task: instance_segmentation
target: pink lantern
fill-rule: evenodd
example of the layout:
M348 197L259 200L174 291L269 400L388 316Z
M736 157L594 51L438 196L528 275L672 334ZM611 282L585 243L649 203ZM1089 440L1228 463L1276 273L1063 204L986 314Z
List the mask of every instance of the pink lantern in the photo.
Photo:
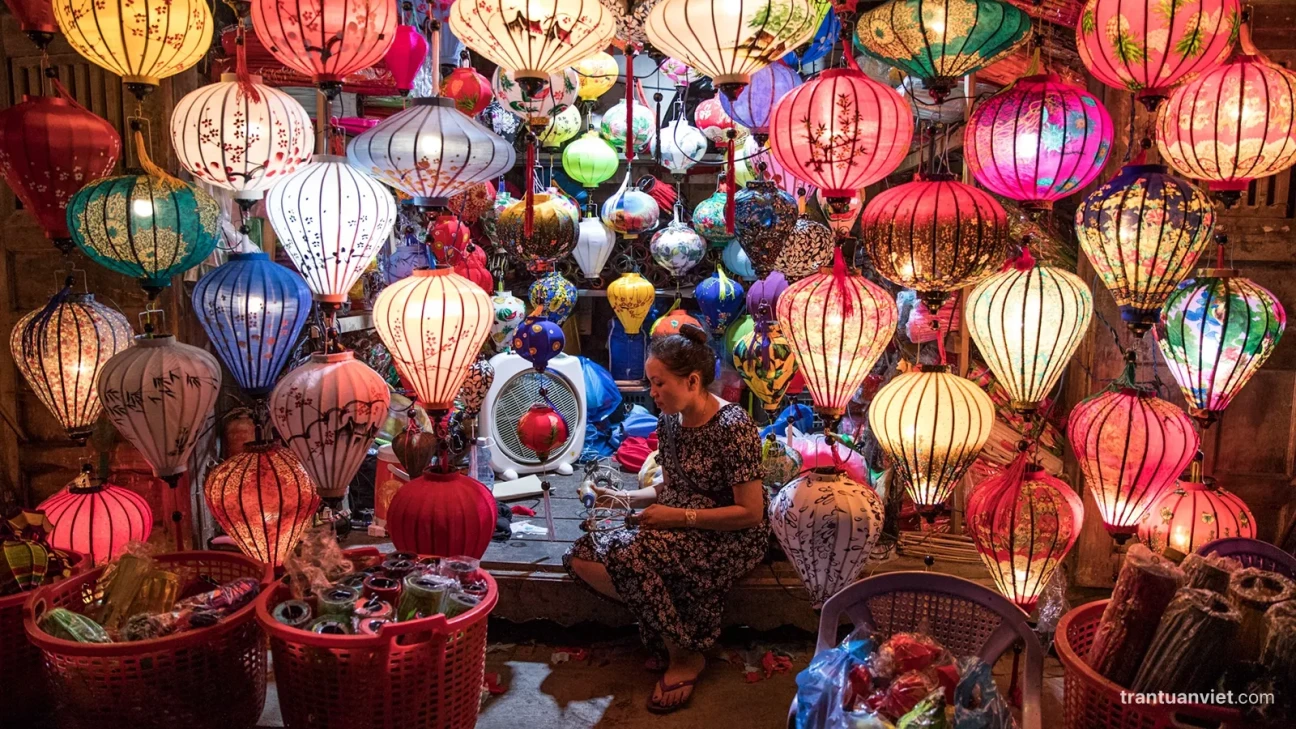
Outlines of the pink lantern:
M733 141L740 142L748 135L748 130L734 121L724 109L718 97L714 97L699 103L694 112L694 121L696 126L703 134L709 140L720 150L727 150L730 141L728 135L729 130L735 130L736 134Z
M1166 492L1153 506L1141 521L1138 530L1138 539L1155 552L1163 553L1170 549L1186 554L1192 553L1205 544L1218 539L1242 537L1254 540L1256 534L1255 519L1251 511L1238 496L1218 486L1212 478L1195 477L1181 481Z
M423 64L428 52L428 43L418 29L409 25L400 25L396 28L394 41L384 57L384 64L391 73L396 86L400 90L402 95L407 95L412 88L414 79Z
M75 480L40 504L37 509L43 512L55 528L49 538L50 545L57 549L72 551L86 556L92 565L102 565L120 556L130 541L146 541L152 532L153 514L146 500L135 492L114 484L91 479L88 465Z

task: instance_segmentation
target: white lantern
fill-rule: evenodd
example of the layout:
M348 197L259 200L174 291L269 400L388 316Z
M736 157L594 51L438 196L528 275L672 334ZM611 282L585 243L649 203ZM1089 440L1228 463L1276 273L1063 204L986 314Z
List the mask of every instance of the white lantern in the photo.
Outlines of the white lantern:
M492 180L514 165L515 153L508 143L455 108L454 100L444 97L413 99L410 107L389 117L352 140L348 148L348 158L354 166L410 196L415 206L444 206L450 197L484 181Z
M701 131L689 124L687 120L680 118L666 125L660 132L660 148L662 165L674 175L682 175L700 161L707 148L707 139Z
M536 129L546 127L550 118L578 102L579 76L573 69L568 68L555 71L547 75L547 82L535 89L520 83L513 73L497 68L490 79L495 97L508 111Z
M579 222L578 241L572 254L586 279L595 279L599 277L613 250L617 235L597 216L586 216Z
M219 83L202 86L183 97L175 106L171 120L171 138L179 163L199 181L234 191L239 199L259 199L267 189L311 159L315 140L311 119L299 102L284 92L260 83L260 77L253 76L253 83L245 85L238 82L236 74L226 73Z
M153 468L156 475L173 483L188 469L188 460L214 408L221 384L221 367L215 356L199 348L178 342L172 335L146 335L136 336L135 345L110 358L100 370L98 390L106 415L122 436L138 449Z
M656 135L656 118L652 110L645 105L635 101L632 105L632 116L634 151L639 152L651 151ZM618 152L624 152L626 141L626 124L627 120L625 99L623 99L603 113L600 122L600 132Z
M616 33L615 16L601 4L584 0L500 0L496 2L457 3L449 9L449 30L469 47L500 67L525 79L543 79L547 73L565 68L606 48Z
M491 299L493 317L491 325L490 338L498 352L504 352L509 351L515 331L524 320L528 311L526 303L519 298L506 291L499 291Z
M818 469L790 482L771 499L769 510L770 525L783 550L791 560L812 598L812 604L817 610L830 597L859 578L883 529L884 512L881 500L871 488L831 469Z
M310 361L288 372L276 386L269 399L270 417L281 438L302 462L323 498L341 498L358 471L380 427L387 417L391 394L384 380L372 369L355 358L352 352L344 352L312 355Z
M316 302L336 306L346 300L349 291L387 240L396 219L396 205L391 193L377 181L350 165L345 157L322 154L312 163L285 178L269 191L265 205L273 229L309 287Z
M558 150L566 142L574 138L581 128L583 122L580 110L575 106L570 106L549 119L545 128L538 136L538 141L545 150Z

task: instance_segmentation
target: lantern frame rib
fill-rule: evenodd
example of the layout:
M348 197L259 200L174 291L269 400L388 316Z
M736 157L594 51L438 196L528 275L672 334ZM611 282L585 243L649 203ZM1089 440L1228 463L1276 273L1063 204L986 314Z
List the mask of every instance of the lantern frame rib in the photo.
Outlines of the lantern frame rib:
M211 470L204 480L204 495L209 511L243 553L257 560L276 567L282 564L310 527L321 500L306 470L294 454L282 446L265 442L254 442L247 445L244 452L231 457ZM274 481L276 504L268 505L262 487L268 478ZM296 498L290 501L296 519L284 519L286 497L295 486ZM255 484L254 494L245 493L249 483ZM274 531L273 546L269 538L269 531ZM290 529L281 529L286 523Z
M615 16L597 0L480 0L464 5L451 5L449 12L449 29L470 48L500 67L515 74L517 78L544 79L548 73L561 70L604 50L615 36L617 28ZM549 11L537 19L528 14L531 9ZM514 10L515 18L505 21L504 14ZM566 28L560 21L565 18L569 21ZM578 24L583 33L576 34Z

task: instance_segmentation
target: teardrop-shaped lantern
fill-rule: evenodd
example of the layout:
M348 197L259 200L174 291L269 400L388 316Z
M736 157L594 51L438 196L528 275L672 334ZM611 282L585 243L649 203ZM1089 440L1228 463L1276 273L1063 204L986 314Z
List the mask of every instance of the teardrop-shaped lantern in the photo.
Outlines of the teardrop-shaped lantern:
M104 565L125 553L128 542L147 541L152 531L154 518L146 499L133 491L106 481L90 478L88 466L76 479L36 507L54 525L48 541L51 547L80 554L88 558L90 565Z
M267 50L283 65L306 76L332 96L339 92L346 76L374 65L383 59L394 42L398 18L397 0L361 0L357 2L331 3L322 2L288 3L275 0L252 0L251 11L253 28Z
M660 130L658 142L662 166L675 176L681 176L701 160L707 149L707 139L699 129L690 125L686 119L681 118L668 123Z
M627 334L636 335L640 333L642 324L655 300L656 294L654 285L637 272L628 272L623 274L609 285L607 291L608 302L618 319L624 327Z
M127 87L138 99L159 85L161 79L173 76L197 64L210 48L215 21L207 3L200 0L174 0L146 7L89 0L59 0L53 3L54 15L66 41L82 57L120 77Z
M386 526L397 550L423 554L448 555L465 555L478 559L483 555L494 533L497 515L496 503L490 492L479 482L458 473L440 473L428 471L408 482L397 491L388 508Z
M577 244L580 221L579 213L558 196L542 193L532 195L529 207L526 199L520 200L507 207L498 217L496 225L497 236L501 244L535 271L548 268L556 261L570 254ZM526 221L529 208L532 220L529 235Z
M676 278L680 277L696 266L706 256L707 242L690 226L679 221L678 217L653 235L649 245L649 251L654 261Z
M423 473L428 467L436 451L438 443L436 436L432 433L422 430L415 422L408 422L404 430L392 440L392 451L407 474L414 478Z
M754 137L761 141L768 136L771 113L776 102L802 82L800 75L786 64L780 61L771 64L751 75L750 83L731 101L725 94L719 97L725 112L736 122L750 129Z
M828 598L860 578L882 530L884 519L883 504L873 489L831 469L818 469L789 483L770 500L769 514L771 529L795 567L811 596L812 606L819 608Z
M290 556L311 525L321 500L306 470L295 455L276 443L249 443L242 452L229 458L211 470L204 479L205 500L213 518L244 554L277 568Z
M774 271L783 273L789 281L795 281L810 275L831 264L836 237L833 231L823 224L803 216L797 219L773 266Z
M589 190L595 188L616 174L619 164L615 149L595 131L591 129L564 149L562 156L562 168L574 180Z
M749 256L758 275L764 276L774 270L779 256L793 231L799 216L795 199L768 180L756 180L749 183L735 195L734 210L734 228L738 241Z
M567 319L574 309L578 295L577 287L556 271L552 271L533 282L528 291L528 297L532 310L539 308L543 316L561 326Z
M491 299L493 314L491 326L490 337L498 351L507 351L511 344L514 333L526 316L526 304L520 299L507 292L502 291L495 294Z
M1212 477L1194 480L1181 480L1168 490L1149 510L1140 522L1138 529L1138 540L1158 554L1173 550L1183 554L1192 554L1207 543L1220 539L1235 538L1255 539L1256 533L1255 516L1239 497L1216 484Z
M709 330L716 334L723 334L731 321L742 311L745 300L745 291L740 283L728 277L719 265L714 273L697 284L694 289L694 297Z
M383 58L383 63L391 74L396 87L403 95L407 95L412 88L415 77L423 66L428 53L428 43L419 29L411 25L402 24L396 27L394 41Z
M580 220L577 243L572 254L586 280L599 278L611 255L616 241L616 234L602 222L599 217L588 215Z
M482 3L450 6L449 29L470 48L503 69L514 72L518 79L543 80L547 73L563 69L605 48L615 35L616 23L613 13L599 3L580 0L552 0L542 3L510 2Z
M767 412L776 413L787 390L798 369L795 354L776 321L762 321L747 335L735 340L732 351L732 363L747 387L761 402Z
M313 355L308 362L288 372L273 390L268 403L271 419L280 436L301 461L323 498L342 498L360 466L386 418L391 394L382 377L347 351Z

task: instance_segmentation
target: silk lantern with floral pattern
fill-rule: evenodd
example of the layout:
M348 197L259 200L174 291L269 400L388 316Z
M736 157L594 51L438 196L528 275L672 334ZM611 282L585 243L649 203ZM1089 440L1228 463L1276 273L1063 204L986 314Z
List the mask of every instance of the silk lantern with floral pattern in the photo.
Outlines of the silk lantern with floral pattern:
M48 542L52 548L76 553L88 557L90 565L104 565L125 553L127 543L148 540L153 528L154 517L146 499L131 490L101 479L91 479L88 465L77 477L64 488L36 506L54 526Z
M578 99L579 78L574 70L567 68L546 74L547 80L534 87L520 81L512 72L497 68L492 76L491 83L496 100L508 111L526 123L534 130L542 129L550 118L576 103Z
M718 99L713 97L698 104L694 111L694 122L703 135L721 151L726 150L731 142L729 135L730 130L735 132L733 142L740 142L748 136L749 130L745 127L736 123L727 113Z
M655 300L656 293L653 284L636 271L623 274L609 285L607 291L608 302L627 334L634 335L639 334L644 321Z
M313 522L321 501L310 476L294 454L278 444L255 441L245 446L244 451L227 459L208 472L204 480L204 496L213 518L244 554L277 568L291 555Z
M1217 539L1234 538L1254 539L1256 535L1255 517L1242 499L1216 484L1212 477L1180 480L1157 500L1139 523L1137 538L1155 552L1164 553L1168 550L1174 550L1182 554L1192 554L1204 545Z
M479 0L479 2L452 5L449 14L449 29L470 48L519 79L543 81L548 73L561 70L605 48L615 35L616 23L613 13L597 2L581 0L549 0L542 2L523 0Z
M609 53L600 50L584 57L572 64L572 69L578 74L580 81L578 96L582 101L593 102L599 98L617 83L620 73L616 60Z
M707 138L701 131L689 124L686 119L681 118L668 123L660 130L658 143L662 166L677 178L685 173L700 161L707 149Z
M387 54L395 39L399 13L396 0L356 0L340 3L323 0L305 0L289 3L278 0L253 0L250 5L253 28L267 50L283 65L308 77L331 96L340 92L344 77L379 63Z
M130 91L140 99L159 84L161 79L173 76L197 64L207 52L211 44L214 22L208 3L198 0L176 0L149 6L91 0L53 0L54 17L67 42L82 57L120 77Z
M652 235L649 246L649 251L654 261L677 279L702 261L707 249L707 243L692 227L680 221L677 207L675 219Z
M527 312L525 302L508 292L501 290L491 297L491 303L493 310L490 338L499 352L508 351L514 334L525 318Z
M789 280L794 281L817 272L821 268L830 264L836 238L833 231L823 224L802 215L797 219L793 228L777 257L773 269L784 273Z
M556 271L552 271L534 281L528 290L528 299L533 311L538 308L544 317L561 326L574 310L578 294L577 288L560 273Z
M533 194L529 203L525 198L510 205L499 215L496 226L498 238L503 246L527 264L531 270L536 271L548 268L557 260L566 256L575 248L578 238L580 220L579 213L558 197L550 194ZM530 231L527 224L528 212L531 218Z
M729 325L742 310L745 302L745 293L743 285L726 275L723 266L717 266L715 272L710 276L703 279L694 287L694 298L710 331L717 334L723 334Z
M474 117L483 112L490 104L494 96L489 79L468 65L461 65L448 74L442 82L440 91L442 95L453 100L456 108L467 116Z

